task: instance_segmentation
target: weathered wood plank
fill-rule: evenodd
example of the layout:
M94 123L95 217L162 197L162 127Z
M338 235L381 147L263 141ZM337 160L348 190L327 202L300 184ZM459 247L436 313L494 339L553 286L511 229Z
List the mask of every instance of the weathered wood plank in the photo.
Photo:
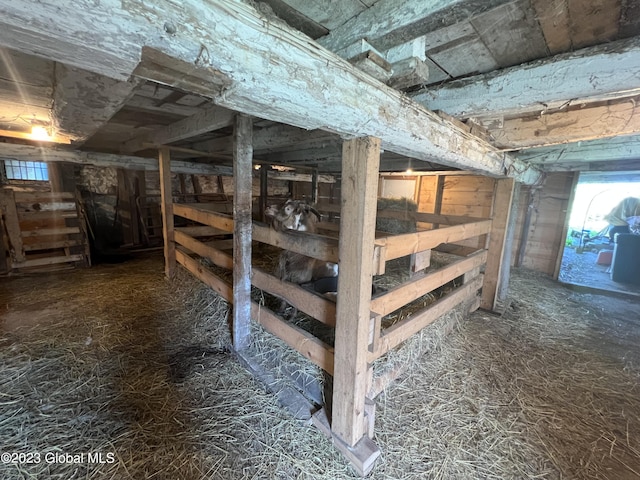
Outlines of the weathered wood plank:
M333 412L332 432L349 446L355 446L366 433L365 410L367 355L369 340L371 289L372 280L378 174L380 155L380 140L371 137L346 141L343 145L342 196L342 205L340 227L340 280L338 284L338 295L335 349L336 363L341 367L334 375Z
M324 129L349 137L368 135L381 137L384 149L420 160L431 161L435 158L442 164L485 172L491 175L502 175L505 171L526 183L534 183L541 173L499 152L488 143L458 129L394 89L381 86L379 82L305 36L282 23L268 21L250 4L228 0L203 3L198 0L184 0L179 5L169 0L158 0L153 4L124 2L120 4L88 4L72 10L60 10L56 2L14 1L1 0L3 15L0 21L0 44L29 53L36 52L53 60L122 80L129 78L132 74L206 96L222 107L267 119L308 129ZM167 40L165 34L159 35L158 28L171 25L168 19L180 19L190 26ZM435 7L429 2L427 11L444 11L451 6L451 0L441 0ZM478 9L494 3L476 1ZM264 62L264 51L269 51L270 62ZM411 7L419 9L423 2L412 2ZM331 96L316 94L331 89ZM291 81L292 70L296 70L296 82ZM247 48L247 37L252 39L251 48ZM392 15L387 21L397 21Z
M251 300L251 274L252 260L251 256L252 238L252 160L253 156L252 141L253 120L242 113L235 116L233 137L234 141L233 170L234 170L233 217L233 292L232 340L233 347L236 351L240 351L248 347L250 342Z
M172 192L170 153L168 149L163 148L159 150L160 187L161 193L161 206L162 226L164 250L165 266L165 274L168 279L172 278L175 271L176 259L176 253L174 237L174 214Z
M496 306L497 296L503 263L506 236L513 197L515 182L511 179L501 179L496 181L496 189L493 202L493 210L490 235L489 233L488 257L485 269L484 281L482 289L482 294L481 307L488 310L494 310Z
M173 207L174 214L227 232L234 232L234 222L231 216L224 214L215 212L202 206L202 204L175 204Z
M229 110L213 105L199 112L192 116L157 130L150 134L135 138L122 144L122 151L130 153L144 149L146 143L163 144L169 144L190 138L226 127L232 125L235 113Z
M291 231L283 232L278 232L269 227L254 223L253 228L253 239L257 241L305 255L314 258L330 262L337 263L339 258L338 251L338 243L336 239L319 235L302 232Z
M116 80L91 72L57 63L55 70L55 88L53 94L53 106L52 111L53 125L58 134L67 136L74 141L74 145L78 147L95 133L116 114L133 94L135 90L143 81L137 77L123 81Z
M606 99L608 95L624 92L630 95L640 92L637 79L640 75L640 38L633 38L587 48L518 66L450 82L440 87L436 86L411 96L414 100L432 110L442 110L451 115L466 118L473 116L481 117L489 111L494 115L498 113L514 115L531 110L559 107L569 99L577 99L576 103L585 99Z
M385 260L390 260L421 251L434 248L443 243L451 243L485 234L489 232L491 225L490 219L476 222L456 225L438 229L413 233L392 236L375 240L376 245L382 246L386 247Z
M88 152L76 150L62 150L62 149L5 143L0 143L0 156L18 160L52 162L60 162L103 167L123 168L130 170L158 171L158 158L140 157L94 152ZM213 175L232 175L232 169L226 166L219 166L207 164L173 160L171 164L172 172L183 173Z
M373 45L380 50L386 50L428 33L458 22L507 2L503 0L473 1L461 2L457 0L442 0L426 2L417 0L399 2L378 2L370 8L332 31L326 36L319 40L323 46L335 51L353 43L360 39L365 38Z
M640 133L640 97L633 96L602 103L597 103L582 105L566 110L504 120L502 128L490 130L497 145L505 148L516 149L562 144L595 139Z
M483 265L487 260L487 251L481 251L457 261L453 263L428 274L424 277L412 280L390 290L387 293L372 300L371 305L371 310L382 316L386 315L429 292L462 275L467 272Z
M12 268L23 268L44 266L60 264L60 263L77 262L84 261L85 259L83 254L76 254L73 255L50 257L26 260L22 262L15 262L12 264Z
M43 228L32 230L22 230L21 235L23 239L34 237L64 235L80 233L80 227L60 227L58 228Z

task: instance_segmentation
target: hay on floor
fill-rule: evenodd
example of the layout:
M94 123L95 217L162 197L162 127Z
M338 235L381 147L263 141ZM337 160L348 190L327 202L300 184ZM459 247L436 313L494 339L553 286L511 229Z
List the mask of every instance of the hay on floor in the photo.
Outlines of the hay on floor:
M349 465L320 432L295 420L248 374L228 351L228 306L194 279L179 288L164 279L161 257L43 277L10 279L0 295L0 429L3 451L53 453L114 452L113 464L0 464L0 478L103 479L122 478L187 479L317 479L356 478ZM383 452L370 479L399 479L638 479L640 470L640 365L626 338L638 334L640 325L626 314L638 306L607 298L605 315L592 298L570 292L543 277L515 271L507 313L501 318L479 312L452 320L454 329L413 361L411 369L377 398L376 441ZM285 360L307 368L298 354ZM428 329L415 338L433 342ZM611 327L625 321L625 332Z

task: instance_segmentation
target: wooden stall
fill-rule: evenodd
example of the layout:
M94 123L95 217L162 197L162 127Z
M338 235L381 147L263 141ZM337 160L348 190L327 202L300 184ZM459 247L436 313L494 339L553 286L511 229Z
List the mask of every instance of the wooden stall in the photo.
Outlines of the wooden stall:
M85 220L79 203L74 193L68 192L21 192L3 188L0 192L0 205L2 209L3 244L5 271L29 271L50 269L65 265L90 264L90 254Z
M482 270L489 259L484 239L494 228L491 219L438 213L415 212L416 231L408 233L391 234L375 230L376 215L391 215L395 212L376 212L379 152L379 140L370 138L349 140L344 144L341 198L342 209L327 207L341 223L323 222L319 227L325 234L289 231L281 233L260 222L246 223L251 217L251 159L247 151L237 146L235 158L244 161L244 172L234 177L234 215L219 212L216 204L196 203L174 204L169 193L169 149L160 150L160 169L162 182L166 270L168 276L172 275L177 263L234 305L233 341L235 350L242 352L251 342L247 321L253 320L333 377L332 412L322 409L314 415L314 422L351 461L361 474L367 474L380 452L372 439L375 407L372 397L381 390L372 388L372 363L461 303L471 310L479 307L478 292L483 284ZM340 265L337 301L277 278L268 271L250 263L252 243L269 245ZM283 318L265 306L251 300L247 283L249 279L252 286L281 299L325 325L335 329L335 344L331 344ZM403 283L372 299L373 279L385 274L389 262L414 255L412 275ZM425 295L437 291L447 284L451 287L444 292L437 292L436 301L391 325L384 324L385 317ZM447 252L449 260L443 267L430 266L430 254L436 250ZM191 226L174 228L174 217L191 222ZM220 269L233 272L232 277L216 274Z

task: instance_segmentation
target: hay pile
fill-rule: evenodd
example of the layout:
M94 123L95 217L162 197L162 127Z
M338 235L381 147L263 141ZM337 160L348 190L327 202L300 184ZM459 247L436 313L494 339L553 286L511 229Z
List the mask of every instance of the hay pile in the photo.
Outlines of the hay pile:
M114 452L114 464L0 464L1 479L37 478L274 479L355 479L347 462L317 430L293 420L228 353L227 305L193 279L185 277L178 286L162 279L162 261L159 257L49 277L11 279L0 298L0 429L3 451L79 453L91 451ZM452 318L453 330L415 360L413 369L377 399L376 440L383 453L370 479L523 479L637 479L640 475L640 366L613 348L618 337L599 337L592 324L616 320L615 311L603 316L578 294L568 293L542 277L515 272L510 307L502 318L476 313L469 319ZM308 362L295 353L286 360L293 368L308 369ZM271 341L255 327L256 344ZM424 342L434 342L428 328L421 336ZM640 325L627 319L627 328L640 330ZM610 309L616 300L606 300Z

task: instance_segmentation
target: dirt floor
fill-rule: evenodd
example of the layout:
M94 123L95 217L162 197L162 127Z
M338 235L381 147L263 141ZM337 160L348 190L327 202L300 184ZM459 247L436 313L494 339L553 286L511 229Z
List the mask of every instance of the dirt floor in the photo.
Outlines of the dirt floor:
M161 256L149 256L119 265L101 265L86 270L0 280L0 443L2 452L1 479L314 479L356 478L347 462L317 430L294 419L240 365L228 350L227 307L197 282L180 286L164 280ZM640 308L637 301L572 291L535 272L515 270L507 310L501 318L481 311L460 322L432 353L421 358L408 373L377 398L376 441L383 452L370 479L596 479L625 480L640 479ZM183 301L185 288L192 300Z
M609 265L597 265L598 252L601 250L597 248L592 249L586 248L579 254L576 248L569 247L565 247L559 277L560 281L568 284L609 291L633 295L640 299L640 284L614 282L611 278Z

